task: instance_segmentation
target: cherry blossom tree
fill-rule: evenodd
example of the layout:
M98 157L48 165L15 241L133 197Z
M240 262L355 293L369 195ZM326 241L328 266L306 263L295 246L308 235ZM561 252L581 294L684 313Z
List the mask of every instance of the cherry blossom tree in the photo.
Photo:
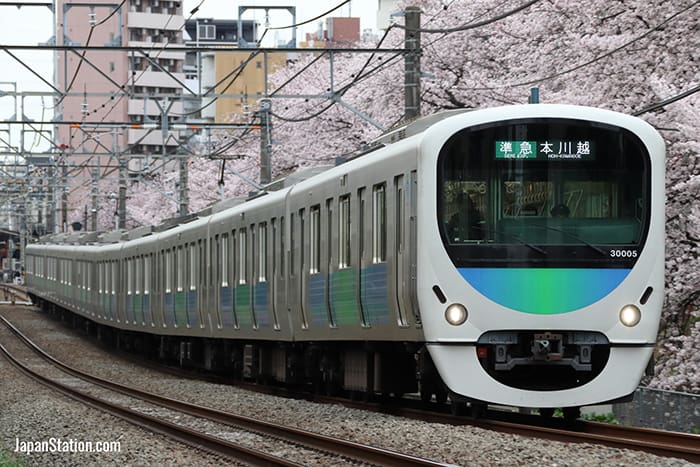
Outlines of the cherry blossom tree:
M510 16L500 1L451 2L431 0L412 3L421 7L423 28L422 39L421 69L432 78L422 81L423 114L451 108L477 108L525 102L529 87L539 86L542 102L579 104L633 113L698 85L697 32L698 5L691 1L607 1L577 2L569 0L539 1ZM667 143L668 196L667 287L654 386L698 392L700 384L697 370L700 346L700 277L697 266L700 254L699 153L700 119L698 93L640 116L660 130ZM377 136L381 131L349 109L348 105L386 127L402 119L403 65L401 59L384 66L383 71L358 80L367 58L355 54L334 63L335 81L353 84L346 92L340 84L333 90L328 90L329 63L321 61L306 69L311 57L278 74L281 84L299 72L298 78L285 86L285 92L303 94L337 91L328 97L342 100L346 105L333 104L330 100L315 102L274 102L278 118L274 137L280 141L277 164L282 172L301 165L327 161ZM389 33L386 44L400 47L404 32L397 29ZM364 70L371 69L379 62L375 56ZM500 16L506 16L491 23L469 28Z
M542 102L578 104L610 109L630 114L638 113L661 132L667 143L667 273L666 296L653 386L699 393L700 319L700 203L700 92L646 112L647 107L698 86L699 70L697 46L700 6L692 0L593 0L586 2L571 0L522 1L521 8L496 0L449 1L445 0L417 0L400 5L421 7L422 114L427 115L443 109L488 107L526 102L530 87L538 86ZM279 178L301 168L334 163L336 158L360 147L403 120L404 68L402 54L335 54L331 65L329 54L303 54L275 75L272 100L273 178ZM221 198L247 194L259 176L260 135L255 131L221 134L210 153L243 156L228 162L221 176L222 162L198 158L190 165L189 178L191 209L195 210ZM399 25L391 28L381 42L381 48L403 48L404 31ZM137 217L144 223L156 217L145 208ZM156 212L163 212L167 201L155 201ZM281 98L276 95L308 96L303 98ZM163 186L175 179L161 176ZM143 183L142 190L160 191ZM361 43L360 47L369 48L377 44Z

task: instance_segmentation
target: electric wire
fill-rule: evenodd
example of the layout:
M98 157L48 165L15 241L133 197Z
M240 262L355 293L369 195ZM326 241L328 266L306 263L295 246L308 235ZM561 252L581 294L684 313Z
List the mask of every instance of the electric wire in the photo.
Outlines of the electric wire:
M697 1L668 17L660 23L640 35L617 47L594 58L566 70L543 77L516 83L505 84L497 86L477 88L471 88L471 90L489 90L503 88L510 88L526 86L536 84L556 78L581 69L605 58L609 57L618 52L643 39L659 29L665 26L676 18L699 5L700 1Z
M670 98L668 98L660 102L652 104L637 111L631 114L637 116L659 109L665 106L673 103L688 97L700 91L700 84L688 90Z
M489 19L475 23L471 22L455 28L447 28L433 29L423 28L411 29L417 32L426 33L451 33L464 31L480 27L494 23L519 12L541 1L542 0L531 0L514 9L508 11ZM396 25L397 28L406 29L405 25Z
M286 26L276 27L266 27L266 28L260 38L257 42L259 47L268 30L280 30L294 28L313 22L324 17L345 5L349 3L352 0L345 0L336 6L310 19L301 22Z
M375 55L373 51L363 65L358 73L356 73L351 82L344 86L334 93L330 103L316 113L299 118L292 118L281 116L270 111L271 115L278 119L283 121L297 123L307 121L317 117L324 113L336 104L338 96L342 97L348 90L358 82L363 75L362 74L365 70ZM375 49L379 49L393 27L390 27L386 29L382 37L375 48ZM282 85L287 85L288 81ZM382 66L386 65L382 62Z
M684 10L670 17L665 21L648 31L644 34L620 47L584 64L563 72L534 81L524 83L520 83L512 86L521 86L550 79L583 67L598 60L609 56L634 42L645 37L654 31L662 27L678 15L686 11L700 3L699 1ZM677 96L641 110L635 115L648 112L681 99L699 91L698 86ZM419 31L426 32L440 32L446 34L455 31L467 30L462 27L458 28L444 29L433 29L435 30L422 29ZM493 22L498 19L502 19L503 15L478 23L472 24L468 29ZM361 78L361 73L358 73L352 83L346 85L346 89L355 84ZM284 121L293 122L298 120L287 119L274 114L272 115ZM537 2L533 1L518 8L517 11L519 11ZM335 103L333 102L322 111L317 113L318 116L323 113ZM313 117L299 119L298 121L307 121ZM245 136L251 129L247 129L241 137ZM232 145L241 139L236 137ZM369 62L369 59L363 67L363 71ZM433 41L427 45L431 45L437 41ZM285 85L294 78L293 76ZM491 90L494 88L483 88ZM512 9L510 14L514 14ZM398 28L403 26L396 25ZM381 65L386 65L386 62Z

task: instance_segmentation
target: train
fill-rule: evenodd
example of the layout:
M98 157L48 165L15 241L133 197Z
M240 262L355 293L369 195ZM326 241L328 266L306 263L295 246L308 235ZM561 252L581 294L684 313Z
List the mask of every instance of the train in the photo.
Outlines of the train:
M49 311L67 311L119 345L181 365L200 367L244 379L308 388L317 392L388 396L419 394L424 401L450 402L454 410L498 405L539 409L544 415L558 408L574 419L582 406L629 400L647 370L654 350L664 294L664 197L665 145L657 131L643 120L612 111L565 104L527 104L472 110L441 111L385 133L365 149L311 175L301 173L274 184L243 201L224 203L180 221L123 232L48 235L25 249L27 288L34 301Z

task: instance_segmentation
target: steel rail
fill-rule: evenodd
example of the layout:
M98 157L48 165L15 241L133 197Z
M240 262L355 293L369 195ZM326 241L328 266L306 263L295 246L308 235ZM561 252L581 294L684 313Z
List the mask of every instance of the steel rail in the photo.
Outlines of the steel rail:
M7 292L13 296L11 303L14 304L18 301L31 304L31 300L28 295L25 289L19 286L12 284L0 284L0 288L3 292Z
M359 461L381 465L432 466L444 466L442 463L386 449L331 437L304 430L272 423L166 397L127 386L97 377L74 368L56 359L40 348L4 317L0 315L0 320L21 340L44 359L72 375L108 389L190 415L259 433L336 455L348 457Z
M262 452L251 449L154 417L114 404L82 392L44 376L34 371L11 354L1 343L0 352L17 369L32 379L71 398L89 406L111 414L138 426L166 436L198 449L200 449L238 461L243 461L255 465L296 467L301 465Z
M348 406L437 423L457 425L469 425L494 431L562 442L593 443L616 448L643 451L663 457L681 458L700 465L700 435L647 428L626 426L579 420L572 422L556 419L543 419L539 416L493 411L489 411L484 418L475 419L413 408L401 407L388 408L382 404L323 398L314 399L338 403Z
M0 351L13 366L29 377L73 399L92 407L109 413L139 426L179 441L196 448L200 449L235 460L248 462L254 465L274 465L294 467L301 465L269 454L242 446L142 413L112 403L84 393L36 372L20 361L0 343ZM26 344L25 337L17 334L18 330L3 317L0 317L12 332ZM36 347L31 349L36 351Z

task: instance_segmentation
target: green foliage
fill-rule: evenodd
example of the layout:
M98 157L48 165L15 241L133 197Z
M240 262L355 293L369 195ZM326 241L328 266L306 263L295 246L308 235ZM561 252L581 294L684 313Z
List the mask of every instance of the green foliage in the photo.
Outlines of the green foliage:
M587 413L582 415L582 419L589 421L593 421L597 422L613 424L619 425L621 423L614 417L616 416L612 413L599 414L595 413Z
M25 467L27 464L18 460L16 460L10 452L4 449L0 449L0 467Z

